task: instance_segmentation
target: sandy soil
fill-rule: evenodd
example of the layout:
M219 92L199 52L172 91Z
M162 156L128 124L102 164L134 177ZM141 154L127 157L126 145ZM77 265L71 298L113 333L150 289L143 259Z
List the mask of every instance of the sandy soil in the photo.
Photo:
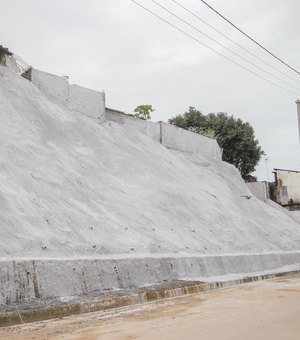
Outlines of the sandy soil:
M300 329L300 274L295 276L274 279L198 295L188 296L105 312L100 312L57 320L7 328L0 330L0 339L20 339L24 340L41 339L62 339L66 340L85 339L106 339L110 340L121 339L127 340L134 339L173 339L257 339L271 340L281 339L299 339Z

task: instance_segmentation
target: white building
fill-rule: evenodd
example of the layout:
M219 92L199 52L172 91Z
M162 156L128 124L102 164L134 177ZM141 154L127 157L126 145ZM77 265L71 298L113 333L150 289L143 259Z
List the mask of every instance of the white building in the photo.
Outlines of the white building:
M283 206L287 207L291 210L300 210L300 171L280 169L274 169L275 180L276 190L275 188L276 201Z

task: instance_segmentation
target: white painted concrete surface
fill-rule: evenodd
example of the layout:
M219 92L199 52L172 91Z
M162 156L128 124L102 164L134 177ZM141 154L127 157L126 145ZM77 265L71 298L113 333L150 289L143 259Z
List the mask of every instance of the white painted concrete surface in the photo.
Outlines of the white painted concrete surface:
M69 85L67 77L59 76L38 70L32 68L32 77L31 79L32 83L36 85L49 99L61 104L66 104L69 97Z
M131 116L120 113L110 114L106 116L106 120L111 120L120 124L124 125L129 128L134 129L151 138L155 141L160 143L168 148L189 153L200 153L209 157L214 157L221 160L222 156L221 151L216 140L203 136L163 122L153 122L136 118Z
M34 69L32 69L32 76L31 80L48 98L56 103L62 104L68 108L82 114L101 122L105 122L105 95L103 92L99 92L76 85L70 85L67 77L63 76L58 76Z
M75 111L70 110L55 97L51 100L35 85L4 67L0 67L0 233L0 278L2 295L0 308L4 308L6 303L27 302L33 299L63 297L67 294L84 294L92 289L152 283L170 279L244 273L250 271L279 268L283 265L299 265L300 235L299 223L275 207L267 205L254 197L248 200L242 196L251 194L235 168L217 158L210 152L182 152L170 149L134 129L115 123L96 124L94 120Z
M246 183L247 186L253 194L253 195L259 199L264 202L268 199L269 199L269 192L268 183L265 181L260 181L258 182L254 182Z
M216 140L185 130L174 125L163 123L162 128L163 142L162 142L164 146L180 151L192 153L200 153L209 157L214 157L221 160L222 157L220 149Z
M128 256L118 257L118 256L75 259L49 259L29 260L25 259L10 261L0 261L1 270L0 281L1 292L0 299L0 308L15 303L33 302L37 300L47 301L55 299L63 301L67 298L72 298L83 295L87 296L91 293L122 289L130 289L180 280L189 281L222 281L260 273L281 272L300 269L300 252L284 253L245 254L206 256L202 255L158 256L152 256L148 254L138 257Z
M69 96L67 105L69 109L82 113L92 118L97 118L99 122L104 122L105 118L104 116L105 112L105 97L104 93L99 92L76 85L70 85L69 88Z
M136 130L158 142L160 142L160 126L159 122L151 122L146 120L138 119L137 118L126 115L122 115L122 124L126 126L125 127Z

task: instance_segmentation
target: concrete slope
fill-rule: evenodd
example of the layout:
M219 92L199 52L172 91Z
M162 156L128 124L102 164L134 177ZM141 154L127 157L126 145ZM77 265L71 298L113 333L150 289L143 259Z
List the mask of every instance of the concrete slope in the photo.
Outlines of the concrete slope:
M0 247L0 283L2 294L0 304L85 294L96 290L131 287L177 279L194 279L198 277L271 270L287 265L300 265L300 225L283 212L254 198L249 199L245 197L251 194L234 167L213 157L206 152L191 154L168 149L139 132L111 122L99 125L87 117L49 100L33 84L1 66L0 71Z
M33 84L2 67L0 77L0 102L1 124L0 142L1 152L0 200L1 204L0 219L1 230L0 257L73 257L85 255L114 254L175 253L212 254L271 251L288 251L300 249L300 227L284 213L262 203L253 197L249 200L242 196L250 194L235 168L208 155L180 153L166 148L137 132L113 123L98 125L90 119L48 101Z

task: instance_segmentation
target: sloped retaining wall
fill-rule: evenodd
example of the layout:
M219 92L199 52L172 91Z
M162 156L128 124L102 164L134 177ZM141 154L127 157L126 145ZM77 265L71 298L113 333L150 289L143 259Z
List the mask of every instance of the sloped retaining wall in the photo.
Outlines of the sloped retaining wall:
M211 277L233 274L247 274L256 272L275 271L279 268L289 265L300 265L300 252L281 253L198 256L167 256L163 257L147 256L133 258L128 256L121 258L116 257L80 259L53 259L1 261L0 266L0 310L6 309L13 304L29 304L33 302L55 299L62 299L74 296L87 296L94 293L117 289L134 289L145 286L161 284L178 280L193 281Z

